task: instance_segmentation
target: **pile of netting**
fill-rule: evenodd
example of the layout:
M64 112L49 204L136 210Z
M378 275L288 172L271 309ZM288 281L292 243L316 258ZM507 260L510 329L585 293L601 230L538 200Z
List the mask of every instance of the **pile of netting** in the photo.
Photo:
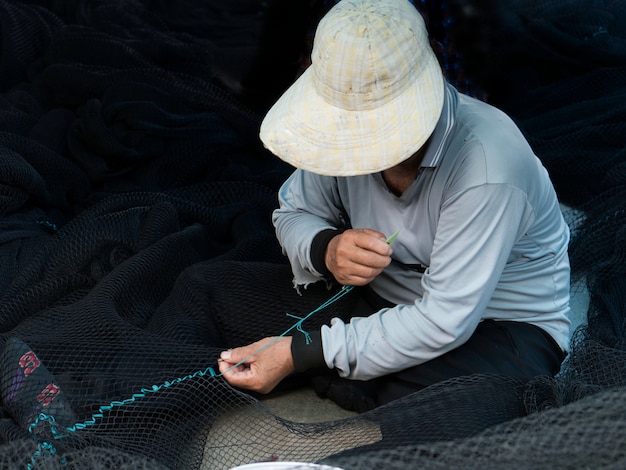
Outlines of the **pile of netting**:
M316 1L184 0L174 2L142 0L1 0L0 13L0 468L226 469L254 461L289 460L321 463L342 468L624 468L626 464L626 212L626 2L603 0L450 2L449 36L465 58L461 65L488 99L516 118L553 178L572 229L571 256L574 280L590 293L587 321L573 335L571 352L557 378L538 378L529 382L499 376L474 376L451 380L353 418L313 424L294 423L271 413L256 397L231 388L215 371L219 351L291 329L295 320L280 309L302 316L316 305L281 303L284 282L268 274L285 263L270 223L278 187L291 170L261 147L257 135L262 113L298 73ZM320 325L339 312L349 296L309 319L304 327ZM251 297L243 280L258 283L266 298ZM312 294L321 303L331 295L322 288Z

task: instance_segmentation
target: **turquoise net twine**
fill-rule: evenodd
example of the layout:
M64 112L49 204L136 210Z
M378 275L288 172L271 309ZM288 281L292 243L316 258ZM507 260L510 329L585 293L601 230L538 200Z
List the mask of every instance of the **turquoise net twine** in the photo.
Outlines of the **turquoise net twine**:
M186 381L204 377L220 377L231 370L243 364L250 358L271 346L281 338L296 330L305 335L307 344L311 342L310 334L303 328L303 323L312 316L340 299L352 290L354 286L344 286L339 291L319 306L302 317L287 313L285 315L298 320L292 326L250 355L231 367L223 373L217 373L213 367L208 367L190 374L173 379L141 389L128 398L103 405L88 419L66 428L59 427L53 416L41 412L34 421L29 425L28 430L31 436L37 440L38 446L36 451L32 454L30 463L26 466L29 470L35 468L38 458L50 458L57 454L57 450L53 443L40 439L35 433L36 428L43 423L49 423L50 431L55 440L65 438L74 433L88 428L97 424L98 420L103 419L106 413L114 409L125 406Z

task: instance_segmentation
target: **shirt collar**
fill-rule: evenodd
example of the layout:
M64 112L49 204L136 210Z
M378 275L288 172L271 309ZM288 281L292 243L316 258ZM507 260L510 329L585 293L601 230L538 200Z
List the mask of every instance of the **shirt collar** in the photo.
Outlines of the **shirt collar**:
M436 167L445 151L445 145L454 125L455 119L455 112L457 104L457 92L455 88L446 82L444 96L444 101L442 111L440 117L432 134L425 154L420 166L423 167Z

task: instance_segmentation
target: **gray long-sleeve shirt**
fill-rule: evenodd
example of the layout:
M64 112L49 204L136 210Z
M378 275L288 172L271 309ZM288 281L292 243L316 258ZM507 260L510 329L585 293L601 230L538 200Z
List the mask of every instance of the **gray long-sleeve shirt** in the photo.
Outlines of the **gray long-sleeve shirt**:
M547 172L511 119L494 107L459 93L448 84L442 115L430 141L417 178L399 198L387 189L380 174L348 177L328 177L296 169L279 191L280 207L272 214L277 236L291 263L296 287L319 281L322 275L315 270L310 256L312 239L322 230L341 227L347 222L352 228L372 228L388 235L401 230L393 245L392 263L370 284L375 292L398 306L384 309L366 318L353 318L348 324L336 318L321 331L324 358L328 368L336 368L343 377L367 379L391 373L425 362L459 346L468 340L482 318L528 322L546 330L566 352L569 344L569 263L567 254L569 231ZM425 269L410 269L411 264Z

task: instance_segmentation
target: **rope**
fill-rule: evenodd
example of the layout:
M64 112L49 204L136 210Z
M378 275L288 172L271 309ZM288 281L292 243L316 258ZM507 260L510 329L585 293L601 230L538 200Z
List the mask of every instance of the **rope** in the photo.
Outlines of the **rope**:
M50 429L54 439L62 439L73 433L83 430L95 425L99 419L103 419L105 413L119 407L126 406L146 397L150 394L156 393L163 390L191 379L208 376L215 377L221 377L226 373L244 363L250 358L266 349L295 329L305 335L308 345L310 341L310 334L304 330L302 324L313 315L340 299L352 290L354 286L343 286L341 290L302 318L286 312L287 316L298 319L296 323L268 343L227 370L223 373L216 373L212 367L197 371L191 374L166 381L158 385L153 385L149 388L142 388L139 392L124 400L114 401L99 407L97 412L88 419L69 427L65 428L66 433L62 433L57 425L54 417L41 412L28 428L29 433L38 441L38 448L31 457L31 461L27 466L29 470L33 469L37 459L41 457L51 457L57 453L57 449L52 443L41 440L34 436L34 431L40 423L45 422L50 423Z

